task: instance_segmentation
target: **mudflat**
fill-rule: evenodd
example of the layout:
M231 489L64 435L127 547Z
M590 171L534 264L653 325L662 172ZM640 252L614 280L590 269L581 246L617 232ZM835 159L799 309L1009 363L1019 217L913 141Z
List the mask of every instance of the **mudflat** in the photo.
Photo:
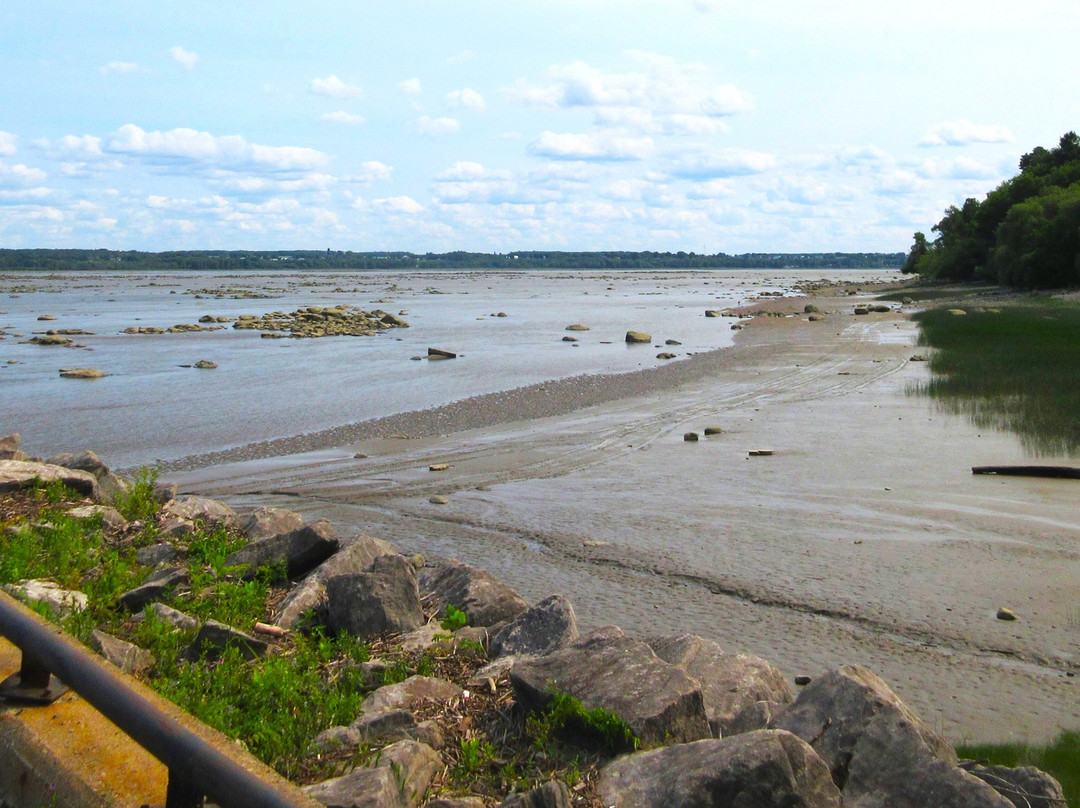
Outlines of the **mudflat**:
M225 498L236 505L278 505L333 521L341 533L360 529L393 542L403 552L456 558L484 567L532 601L558 591L571 599L584 625L618 624L633 635L691 632L716 640L730 652L755 652L791 675L815 676L838 664L862 663L881 675L910 706L953 741L1046 741L1063 729L1080 729L1080 513L1076 480L974 476L970 467L1030 462L1014 436L981 431L959 416L944 414L908 390L928 373L925 363L912 361L917 330L903 310L854 315L852 299L833 288L814 297L777 299L751 306L784 314L747 319L734 345L638 372L555 381L205 458L203 468L167 473L186 491ZM823 311L824 319L812 322L802 311L808 301ZM998 607L1008 607L1019 619L998 620Z

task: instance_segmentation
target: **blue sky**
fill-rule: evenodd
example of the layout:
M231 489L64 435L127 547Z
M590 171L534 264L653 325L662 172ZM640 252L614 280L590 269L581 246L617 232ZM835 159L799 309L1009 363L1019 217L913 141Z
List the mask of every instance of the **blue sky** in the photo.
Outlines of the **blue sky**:
M983 194L1016 171L1019 155L1080 127L1080 4L1069 2L782 0L394 0L225 1L6 0L0 14L0 247L102 247L114 249L317 249L503 252L530 249L762 252L907 250L915 229L928 232L947 206Z

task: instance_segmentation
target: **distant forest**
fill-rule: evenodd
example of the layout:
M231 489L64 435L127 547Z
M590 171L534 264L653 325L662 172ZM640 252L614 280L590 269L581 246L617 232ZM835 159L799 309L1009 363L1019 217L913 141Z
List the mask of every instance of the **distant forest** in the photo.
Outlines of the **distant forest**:
M442 269L712 269L748 268L779 269L795 268L816 269L900 268L905 262L905 253L746 253L741 255L615 251L581 252L547 251L527 251L507 253L482 253L459 251L443 253L320 251L192 251L154 252L66 249L0 249L0 270L80 271L122 269L143 270L276 270L291 269L331 270Z
M903 270L942 280L995 282L1018 288L1074 287L1080 285L1080 136L1071 131L1062 136L1055 148L1037 147L1019 160L1020 173L1000 184L981 201L969 197L961 207L951 206L932 230L938 236L930 242L922 232L914 233L914 242Z

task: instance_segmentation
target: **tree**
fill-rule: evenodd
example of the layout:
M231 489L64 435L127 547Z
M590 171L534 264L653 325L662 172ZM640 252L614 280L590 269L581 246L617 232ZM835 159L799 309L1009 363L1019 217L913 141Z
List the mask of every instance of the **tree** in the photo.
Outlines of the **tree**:
M918 265L929 250L929 245L924 233L917 231L914 234L914 243L902 268L902 273L907 274L918 272Z

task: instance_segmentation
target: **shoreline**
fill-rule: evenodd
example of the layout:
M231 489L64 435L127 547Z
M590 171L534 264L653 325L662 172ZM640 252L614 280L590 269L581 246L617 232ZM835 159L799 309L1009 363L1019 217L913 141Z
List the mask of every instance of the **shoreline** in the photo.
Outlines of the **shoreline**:
M247 505L280 505L382 538L431 558L457 557L489 570L533 601L557 591L572 599L584 624L616 623L636 634L689 631L770 660L790 674L817 674L838 664L865 663L953 740L1042 741L1080 725L1077 703L1080 648L1069 610L1080 569L1080 531L1069 482L972 478L969 466L1021 456L1012 436L983 434L959 417L944 416L903 391L926 369L910 361L915 326L898 313L851 316L852 297L825 294L813 301L827 312L825 322L809 323L803 316L750 319L734 347L614 379L592 391L573 378L537 387L557 390L530 409L527 391L455 403L457 422L421 414L434 428L423 438L387 440L375 436L293 455L206 467L178 474L182 488ZM682 441L683 432L715 423L726 433L694 444ZM754 307L801 311L805 298L785 298ZM1002 624L994 613L1002 604L1020 611L1020 621ZM574 407L573 385L603 400ZM775 457L747 460L746 450L775 448ZM428 472L432 463L449 463L445 472Z

